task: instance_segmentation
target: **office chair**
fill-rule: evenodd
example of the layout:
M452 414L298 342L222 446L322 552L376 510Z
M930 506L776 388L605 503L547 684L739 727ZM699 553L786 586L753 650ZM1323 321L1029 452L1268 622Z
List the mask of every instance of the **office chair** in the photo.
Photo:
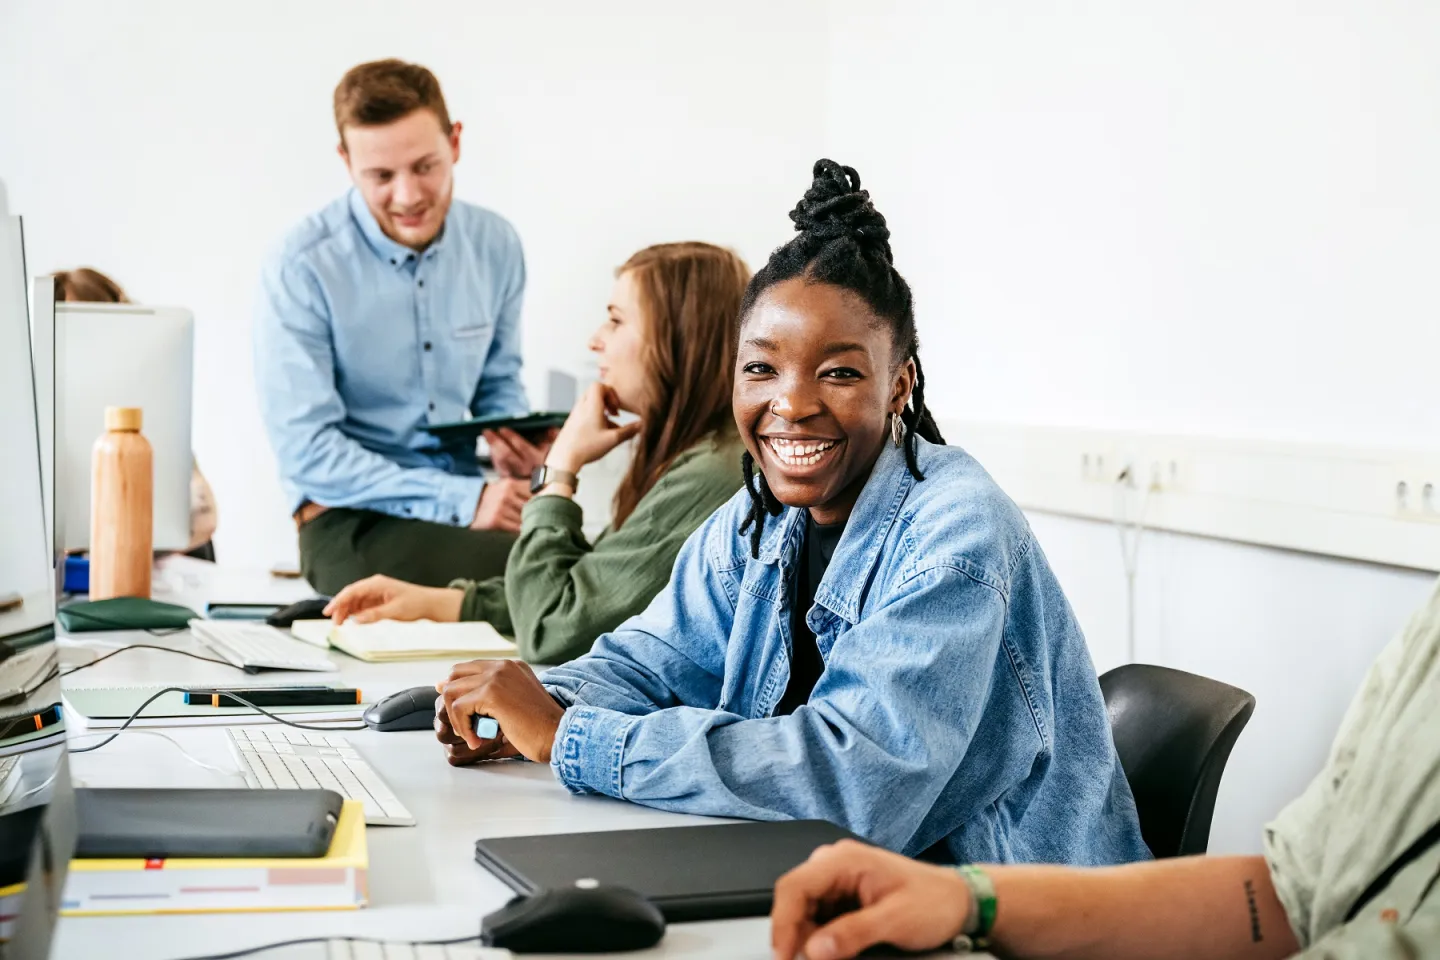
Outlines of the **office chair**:
M1254 710L1255 700L1251 693L1208 678L1156 665L1128 664L1107 672L1099 678L1118 755L1136 801L1143 837L1156 858L1206 853L1218 786L1232 749Z

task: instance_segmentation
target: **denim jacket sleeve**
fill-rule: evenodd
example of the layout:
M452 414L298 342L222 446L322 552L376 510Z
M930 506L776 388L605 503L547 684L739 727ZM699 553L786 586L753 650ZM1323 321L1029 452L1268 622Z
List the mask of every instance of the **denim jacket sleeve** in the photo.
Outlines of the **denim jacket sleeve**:
M765 820L800 818L838 822L874 842L900 851L910 845L942 790L952 783L991 696L1022 697L1017 684L991 691L1004 632L1005 601L999 592L953 566L937 565L914 571L857 624L837 637L811 701L789 716L746 717L717 707L713 689L687 687L697 665L708 672L727 646L732 618L697 619L694 607L704 600L712 610L728 608L717 571L707 573L692 550L677 568L667 599L646 613L644 630L632 624L600 640L596 655L573 663L559 684L571 705L562 721L552 764L559 779L572 791L602 793L677 812ZM995 800L996 779L980 774L958 788L969 795L961 803L978 812ZM1037 728L1015 734L1034 748L1012 752L1012 760L1029 766L1043 747ZM1015 774L978 762L973 765L1008 784Z
M452 475L438 469L402 467L345 435L339 427L347 412L336 386L336 370L329 317L317 283L302 264L284 256L275 256L264 270L254 332L255 372L262 416L285 479L312 501L326 506L360 508L445 523L453 516L473 518L483 481L479 478Z
M714 518L687 539L678 557L671 580L642 613L626 621L615 631L600 637L586 657L547 670L541 680L554 696L570 706L556 738L552 761L558 773L566 762L566 729L596 722L603 713L607 723L620 723L622 718L683 705L698 707L718 702L723 674L726 642L735 606L724 579L711 575L703 542ZM568 761L568 770L579 773L578 754ZM568 747L578 751L581 745L577 734Z

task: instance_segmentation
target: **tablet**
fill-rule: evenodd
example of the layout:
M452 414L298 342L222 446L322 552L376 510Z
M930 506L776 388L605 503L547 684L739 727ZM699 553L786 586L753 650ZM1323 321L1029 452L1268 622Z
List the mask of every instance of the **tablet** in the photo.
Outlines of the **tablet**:
M422 425L421 430L446 441L477 437L482 431L505 429L510 429L528 438L562 426L568 418L568 412L558 411L544 411L518 416L492 416L439 424Z
M671 923L769 914L775 882L785 873L806 860L817 847L855 836L844 829L822 821L784 821L776 822L736 823L480 839L474 851L478 862L522 896L544 889L562 889L587 880L630 888L652 902Z

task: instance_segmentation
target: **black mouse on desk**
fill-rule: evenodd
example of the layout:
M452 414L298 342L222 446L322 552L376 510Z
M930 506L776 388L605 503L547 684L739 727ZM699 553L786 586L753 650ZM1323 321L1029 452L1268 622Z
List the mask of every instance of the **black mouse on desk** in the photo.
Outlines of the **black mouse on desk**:
M665 921L658 908L636 892L620 886L602 886L593 881L582 880L572 887L540 891L527 897L520 897L482 919L481 940L485 946L508 949L514 953L595 953L637 950L653 946L664 937Z
M362 718L372 729L383 732L423 729L433 729L435 717L435 704L438 694L434 686L420 686L404 690L375 702L363 713Z
M265 621L269 626L287 629L297 620L324 619L324 610L332 598L322 596L305 599L282 608L266 617Z
M439 695L434 687L423 686L410 688L379 700L364 712L362 718L373 730L385 732L433 728L436 710L435 702ZM476 715L471 717L472 729L483 739L491 739L499 735L498 723L490 717Z

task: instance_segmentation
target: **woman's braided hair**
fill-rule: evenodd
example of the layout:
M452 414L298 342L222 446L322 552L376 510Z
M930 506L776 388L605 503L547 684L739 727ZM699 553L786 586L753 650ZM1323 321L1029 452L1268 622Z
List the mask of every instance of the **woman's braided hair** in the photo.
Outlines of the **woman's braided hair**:
M925 401L925 380L918 353L919 347L910 288L895 267L885 218L875 208L854 169L823 158L814 164L812 184L790 215L798 234L773 252L765 266L752 277L740 306L740 324L769 287L796 277L843 288L861 298L876 316L890 324L894 346L901 348L900 362L909 359L915 364L916 378L910 401L900 415L904 426L903 444L908 468L917 481L924 479L917 462L917 436L938 445L945 442ZM753 505L739 531L750 534L752 556L757 557L766 516L778 516L782 509L748 451L742 460L745 483Z

